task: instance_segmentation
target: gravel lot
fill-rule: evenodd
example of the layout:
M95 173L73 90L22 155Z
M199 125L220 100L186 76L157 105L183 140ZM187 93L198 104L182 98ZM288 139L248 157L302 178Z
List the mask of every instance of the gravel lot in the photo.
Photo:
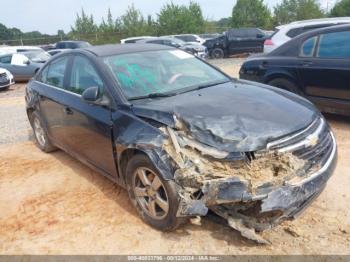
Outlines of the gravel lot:
M61 151L50 154L44 154L32 143L32 133L25 114L24 99L24 84L17 84L8 91L0 93L0 254L180 254L223 254L227 255L252 254L350 254L350 175L350 119L338 116L327 116L336 136L339 147L339 158L337 167L324 192L296 221L286 222L272 230L263 232L263 236L271 241L271 245L261 246L242 238L237 232L208 218L202 219L201 226L188 223L174 232L168 233L159 232L143 223L128 200L126 191L120 188ZM212 62L229 74L236 76L242 59L226 59Z

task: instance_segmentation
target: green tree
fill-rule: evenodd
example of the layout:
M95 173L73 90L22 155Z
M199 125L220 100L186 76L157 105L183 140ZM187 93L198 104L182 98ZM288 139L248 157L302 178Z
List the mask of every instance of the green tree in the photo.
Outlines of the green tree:
M232 27L252 27L269 28L271 20L271 14L268 8L264 3L263 0L237 0L237 2L233 9L232 14Z
M191 1L188 7L184 5L179 5L172 3L168 3L162 7L158 15L158 21L160 34L166 35L169 34L192 33L200 33L204 32L205 26L205 20L204 20L201 8L198 3Z
M104 33L116 32L120 30L119 25L113 18L110 8L108 10L107 16L107 20L105 21L103 17L102 20L102 21L99 27L99 31L101 31Z
M8 28L4 25L0 23L0 39L3 40L9 40L16 39L20 38L23 34L20 29L14 28Z
M342 0L338 2L337 2L330 12L330 16L335 17L343 17L350 16L350 0Z
M71 27L72 33L77 34L91 34L96 32L97 31L97 27L94 21L94 19L92 15L90 15L90 16L85 13L83 9L82 8L81 15L77 14L76 19L74 26Z
M152 22L146 20L138 9L135 8L134 5L130 5L132 6L129 6L125 14L120 17L120 20L123 33L127 36L132 36L145 35L150 34L152 30L148 24Z
M317 0L284 0L274 8L274 25L286 24L294 21L303 20L309 19L320 18L324 17L324 14Z

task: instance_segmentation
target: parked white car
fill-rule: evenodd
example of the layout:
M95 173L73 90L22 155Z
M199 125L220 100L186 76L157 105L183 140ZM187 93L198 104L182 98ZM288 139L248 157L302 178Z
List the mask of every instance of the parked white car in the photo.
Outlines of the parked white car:
M9 87L15 83L13 75L7 70L3 68L0 68L0 91L8 89Z
M8 54L19 53L30 51L43 51L43 49L39 47L33 46L0 46L0 55L4 55Z
M173 37L181 40L188 43L193 44L198 44L203 45L206 40L202 38L198 35L194 34L178 34L180 35L175 35L165 36L168 37Z
M131 37L123 39L120 40L121 44L132 43L136 43L137 41L149 38L155 38L151 36L139 36L137 37Z
M335 18L316 19L299 21L293 22L289 24L278 26L275 31L264 43L264 53L268 53L280 46L291 39L303 33L320 28L341 24L350 23L350 17L339 17Z

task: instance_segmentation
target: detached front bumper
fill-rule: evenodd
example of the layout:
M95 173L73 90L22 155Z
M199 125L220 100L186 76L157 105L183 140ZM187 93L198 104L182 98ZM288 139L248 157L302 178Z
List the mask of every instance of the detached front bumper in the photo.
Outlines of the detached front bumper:
M269 186L258 188L255 194L246 193L246 188L241 185L239 181L227 181L225 185L221 184L215 194L217 203L221 202L225 204L214 206L210 209L219 215L225 218L231 217L241 220L243 225L249 228L253 228L260 231L270 228L284 220L295 218L299 214L322 192L326 185L335 168L337 160L337 147L334 135L330 132L332 142L330 150L325 154L321 160L322 164L318 169L302 177L295 177L279 186ZM234 203L229 203L229 199L234 199L234 196L242 195L242 200ZM241 188L239 189L237 195L237 188ZM233 196L232 192L236 192Z

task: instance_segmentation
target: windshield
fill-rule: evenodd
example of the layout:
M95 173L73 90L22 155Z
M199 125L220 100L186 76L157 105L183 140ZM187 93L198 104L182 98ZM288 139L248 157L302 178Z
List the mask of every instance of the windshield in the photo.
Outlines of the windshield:
M164 50L158 51L143 52L105 57L104 62L109 68L120 85L124 93L128 99L136 99L145 97L156 94L160 95L171 95L225 82L231 81L230 79L220 72L198 59L192 55L180 50Z
M23 53L27 58L34 62L45 62L52 56L48 53L43 51L30 51L32 52L27 52Z

